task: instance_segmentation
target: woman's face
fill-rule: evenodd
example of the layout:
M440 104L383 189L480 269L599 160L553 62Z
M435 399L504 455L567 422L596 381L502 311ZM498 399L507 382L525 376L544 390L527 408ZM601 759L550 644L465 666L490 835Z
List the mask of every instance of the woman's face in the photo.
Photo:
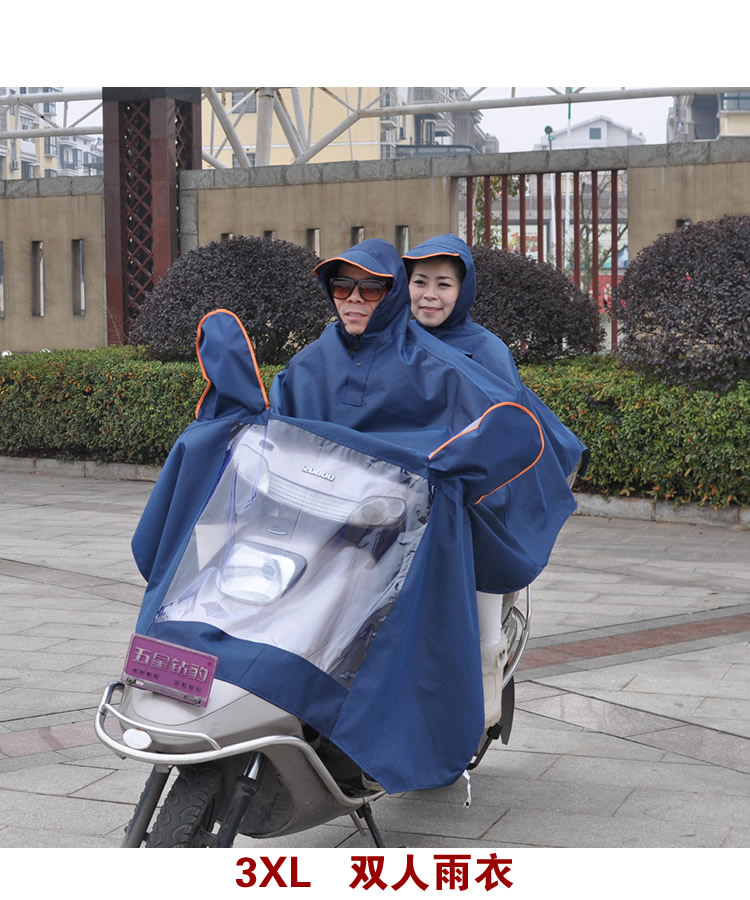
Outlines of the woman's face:
M452 263L441 259L427 258L415 262L409 281L412 314L424 327L433 328L443 323L453 311L460 292L461 282Z
M331 294L339 317L346 331L352 335L361 335L365 330L376 307L387 294L389 286L386 281L357 266L345 262L340 264L335 277L331 279L330 286ZM355 283L349 295L340 299L336 297L337 292L342 295L352 286L343 282L339 288L334 284L338 279L350 279ZM360 292L359 281L364 282L362 289L366 296L378 299L364 299ZM377 289L378 281L382 286L382 291Z

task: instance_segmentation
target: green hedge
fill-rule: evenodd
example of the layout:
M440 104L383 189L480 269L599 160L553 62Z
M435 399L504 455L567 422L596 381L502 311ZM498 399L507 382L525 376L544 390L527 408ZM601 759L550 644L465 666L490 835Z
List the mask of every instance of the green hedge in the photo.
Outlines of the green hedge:
M41 354L16 355L0 359L0 452L17 456L48 457L161 465L177 437L193 419L196 405L205 386L197 363L148 361L138 348L123 347L82 351L57 351ZM266 369L264 376L268 386L279 367Z
M750 383L744 382L725 394L664 385L619 366L611 357L586 357L552 363L521 366L522 378L593 451L588 475L576 488L605 495L644 496L723 507L731 504L750 505L750 468L746 462L750 439ZM193 420L195 407L204 386L197 363L164 363L148 360L134 347L65 351L0 358L0 450L1 454L161 465L178 434ZM279 366L261 369L267 390Z
M654 497L679 503L694 502L719 508L733 504L750 505L750 467L747 462L750 443L750 383L741 381L735 389L722 393L671 386L637 374L609 357L589 357L547 365L523 366L519 369L525 381L592 451L592 461L586 479L577 483L577 489L607 495Z

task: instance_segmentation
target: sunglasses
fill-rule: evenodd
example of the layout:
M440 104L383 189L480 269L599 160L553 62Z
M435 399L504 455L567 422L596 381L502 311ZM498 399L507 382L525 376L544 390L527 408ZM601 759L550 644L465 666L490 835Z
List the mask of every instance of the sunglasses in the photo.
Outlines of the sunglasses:
M350 297L356 287L362 300L372 302L381 301L387 294L389 287L384 281L374 278L366 278L358 280L343 276L338 276L330 279L329 285L333 299L344 300Z

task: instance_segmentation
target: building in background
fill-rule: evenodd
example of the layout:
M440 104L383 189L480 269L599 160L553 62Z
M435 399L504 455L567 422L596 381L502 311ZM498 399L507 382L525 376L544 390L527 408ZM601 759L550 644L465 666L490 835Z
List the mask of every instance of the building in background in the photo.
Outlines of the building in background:
M587 148L636 145L647 143L644 135L630 127L617 122L606 116L599 116L572 125L568 128L548 131L532 149L539 150L582 149Z
M269 165L291 164L299 155L290 144L290 137L306 150L331 135L336 134L312 159L316 162L381 159L405 156L498 151L497 139L484 133L479 126L482 116L480 111L438 111L422 115L408 115L398 111L406 105L468 99L465 88L401 87L279 88L273 101L275 114L270 124L270 140ZM221 117L227 114L251 165L259 164L258 141L258 88L216 88L221 107L218 111L208 98L204 98L202 108L202 133L204 153L224 167L238 167L237 148L232 146L222 126ZM389 107L389 113L384 116L356 118L356 110L373 107Z
M499 143L497 138L484 132L480 127L482 113L477 110L450 111L446 110L414 115L413 135L397 143L394 153L397 157L462 153L488 153L499 152ZM471 98L464 87L413 87L399 90L406 92L406 103L413 104L463 101Z
M684 142L716 139L727 136L750 136L750 92L735 92L712 95L686 95L674 97L674 106L670 109L667 125L667 142Z
M0 87L0 98L5 95L48 94L50 99L42 102L10 106L0 105L0 132L27 131L29 136L0 139L0 179L15 180L19 179L53 177L60 175L88 175L101 173L103 165L103 144L100 136L84 135L57 136L53 135L35 137L34 132L44 126L59 126L62 112L54 96L63 89L58 87Z

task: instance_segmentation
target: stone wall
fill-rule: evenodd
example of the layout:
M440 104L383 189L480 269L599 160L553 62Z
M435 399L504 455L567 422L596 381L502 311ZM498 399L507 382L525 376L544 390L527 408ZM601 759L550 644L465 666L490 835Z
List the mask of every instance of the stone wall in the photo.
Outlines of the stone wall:
M15 352L31 352L46 348L84 348L101 346L106 343L103 195L103 179L99 176L0 181L0 241L2 245L4 310L0 320L0 350L9 349ZM32 253L32 243L42 243L44 314L34 307L34 265L40 261ZM76 314L74 310L77 300L74 278L80 281L78 260L72 241L83 241L85 315Z
M404 240L412 247L431 235L459 230L462 219L461 179L471 176L625 169L628 173L628 220L630 260L661 234L674 229L678 220L700 221L728 214L750 214L750 138L735 137L694 143L518 153L449 156L234 169L183 171L180 183L180 249L182 253L230 234L261 235L269 231L277 238L312 247L323 257L340 252L355 242L358 228L365 237L382 237L401 247ZM103 178L94 176L0 182L0 242L3 246L4 316L0 317L0 348L21 352L52 348L100 346L106 344ZM73 314L73 265L71 242L84 240L86 315ZM32 315L32 242L44 242L44 316Z

